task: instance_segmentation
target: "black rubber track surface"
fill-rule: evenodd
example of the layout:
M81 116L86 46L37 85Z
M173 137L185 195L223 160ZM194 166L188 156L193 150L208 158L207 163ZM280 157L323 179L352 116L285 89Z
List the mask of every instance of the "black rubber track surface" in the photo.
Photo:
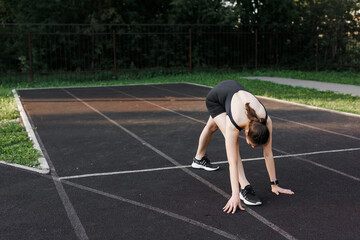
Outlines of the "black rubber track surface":
M223 137L220 132L215 134L208 150L208 155L213 162L220 162L220 171L209 172L189 168L197 146L198 138L208 118L204 100L210 88L184 83L174 84L164 84L79 88L23 90L18 91L25 109L39 137L49 163L53 167L51 175L44 176L6 166L0 165L0 239L249 239L360 239L360 117L351 116L260 98L273 121L273 148L280 185L292 189L296 195L276 195L271 193L268 175L263 161L261 148L252 149L244 139L240 139L240 152L243 159L246 175L263 201L263 205L259 207L246 207L246 212L238 211L233 215L224 214L222 210L231 191Z

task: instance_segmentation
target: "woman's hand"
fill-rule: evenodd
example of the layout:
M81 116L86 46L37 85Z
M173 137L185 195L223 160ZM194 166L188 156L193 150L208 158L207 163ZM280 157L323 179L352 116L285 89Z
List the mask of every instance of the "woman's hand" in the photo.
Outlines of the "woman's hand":
M240 209L241 210L246 210L242 207L239 194L236 195L233 195L228 201L226 205L223 209L223 211L228 213L232 212L233 215L236 211L238 206Z
M280 187L277 185L272 185L271 188L272 192L276 194L277 195L279 195L281 193L285 194L289 194L291 195L295 193L289 189L285 189Z

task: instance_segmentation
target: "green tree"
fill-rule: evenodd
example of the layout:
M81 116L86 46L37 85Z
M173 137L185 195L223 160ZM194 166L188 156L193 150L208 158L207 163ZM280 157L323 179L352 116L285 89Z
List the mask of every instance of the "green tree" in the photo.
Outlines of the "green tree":
M240 23L243 24L288 24L297 23L299 19L300 11L294 0L232 0L231 3L233 4L234 14L236 14Z
M359 45L360 38L356 30L359 26L359 21L358 21L360 5L358 1L354 0L299 0L299 5L303 10L303 16L302 14L303 23L314 27L319 26L319 46L318 46L321 53L319 59L322 63L330 65L336 63L340 63L346 65L354 65L359 64L358 60L360 56L359 51L352 51L355 49L348 47Z
M356 0L295 0L297 4L302 11L302 15L301 17L304 23L308 24L317 25L332 23L352 25L357 23L355 17L359 16L359 12L360 3Z
M209 0L195 0L197 1L189 0L172 0L170 6L171 8L169 12L169 23L176 24L223 24L236 23L236 18L233 13L231 7L225 6L223 1Z

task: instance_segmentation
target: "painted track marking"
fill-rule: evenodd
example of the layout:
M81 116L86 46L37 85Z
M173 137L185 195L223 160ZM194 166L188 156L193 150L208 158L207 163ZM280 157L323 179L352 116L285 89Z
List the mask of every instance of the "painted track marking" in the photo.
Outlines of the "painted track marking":
M85 174L59 177L60 180L74 179L92 177L106 176L119 175L126 174L141 173L148 172L161 171L178 169L183 168L191 168L191 165L181 165L179 166L165 167L155 168L143 169L131 170L121 171L107 172L99 173ZM297 157L313 155L332 153L346 152L355 151L359 151L360 149L360 148L352 148L348 149L341 149L335 150L321 151L304 153L292 154L287 154L276 156L274 156L274 159ZM245 162L248 161L253 161L264 160L263 156L258 158L253 158L243 159L241 160ZM213 164L224 164L229 163L226 161L221 161L217 162L213 162ZM357 178L355 177L351 176L350 178Z
M353 136L336 132L321 128L313 126L308 124L297 122L295 121L282 118L272 115L270 116L273 118L275 118L284 121L289 122L300 125L306 127L329 133L336 135L342 136L350 138L357 140L360 140L360 138L358 137ZM176 93L182 95L199 99L199 97L171 90L162 87L156 86L151 86L149 87L154 87L158 89L162 89L169 92ZM212 88L208 86L195 84L188 83L186 84L205 87L210 89ZM276 101L278 99L274 99L263 97L264 98L270 100ZM310 107L312 106L304 105L302 106L306 107ZM286 102L289 103L293 103L291 102ZM322 109L325 110L327 109Z
M137 135L110 118L106 115L90 105L67 90L65 89L61 89L77 100L103 117L116 126L121 129L140 142L145 146L146 146L175 165L178 166L182 166L177 161L164 153L147 142ZM271 222L255 212L249 208L247 208L247 212L261 222L280 234L284 237L289 240L294 240L297 239L287 232ZM193 172L186 168L180 168L185 172L196 179L223 196L228 200L231 196L210 182ZM175 111L169 110L170 111L176 113Z
M325 129L320 128L307 124L301 123L294 121L281 118L275 116L271 116L272 118L276 118L283 121L289 122L303 126L321 131L327 132L328 133L337 135L350 138L357 140L360 140L360 138L353 136L336 132ZM324 165L320 164L314 162L303 158L299 155L300 156L292 156L297 158L298 159L316 166L333 172L349 178L358 181L360 180L359 178L353 176L338 170L328 167ZM185 96L193 96L188 94L178 92L171 90L165 89L167 88L155 87L159 89L161 89L160 88L170 92L174 92L181 95L181 94ZM288 155L289 153L273 147L273 149L281 153L287 154ZM240 136L240 138L244 138L246 137ZM196 95L192 97L196 98ZM200 85L195 85L198 86L202 86ZM203 86L206 87L208 86Z
M34 132L35 135L38 140L39 146L43 149L42 153L43 153L47 161L47 163L50 169L50 176L46 175L42 175L45 177L51 178L54 183L55 187L57 191L61 201L64 207L69 220L73 228L76 235L79 240L87 240L89 239L87 235L86 231L80 220L76 211L62 184L58 179L59 177L57 173L53 163L50 158L43 144L41 139L36 130ZM32 121L31 117L29 116L30 120Z
M74 187L80 189L97 194L113 199L127 203L135 206L140 207L159 213L170 217L175 219L180 220L212 232L229 239L241 239L239 237L221 230L190 218L159 208L132 200L116 195L105 192L78 184L64 180L63 179L63 183Z

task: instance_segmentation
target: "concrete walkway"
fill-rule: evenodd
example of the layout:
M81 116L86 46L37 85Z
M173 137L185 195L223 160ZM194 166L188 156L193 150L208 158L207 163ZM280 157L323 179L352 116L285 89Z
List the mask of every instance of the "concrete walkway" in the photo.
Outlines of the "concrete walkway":
M312 88L322 91L332 91L338 93L347 94L351 94L351 95L360 97L360 86L348 85L344 84L330 83L314 81L306 80L300 80L287 78L267 77L260 76L256 77L244 77L242 78L249 79L258 79L258 80L274 82L274 83L301 87Z

